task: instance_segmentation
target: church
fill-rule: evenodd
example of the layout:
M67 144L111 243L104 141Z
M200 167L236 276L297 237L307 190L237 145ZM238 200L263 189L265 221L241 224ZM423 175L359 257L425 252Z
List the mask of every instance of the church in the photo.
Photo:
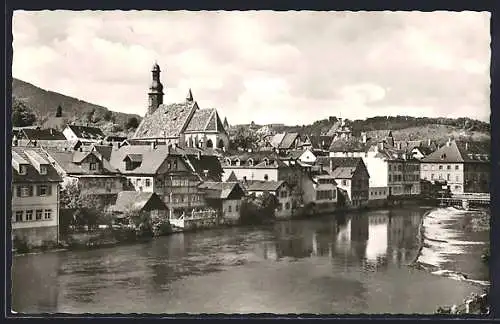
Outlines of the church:
M229 144L229 138L226 130L215 108L207 108L201 109L193 97L191 90L189 90L184 102L169 104L163 104L163 86L160 80L160 68L156 62L152 69L152 81L148 95L148 105L147 112L131 139L137 142L151 143L153 142L182 147L194 147L204 149L208 148L227 149Z

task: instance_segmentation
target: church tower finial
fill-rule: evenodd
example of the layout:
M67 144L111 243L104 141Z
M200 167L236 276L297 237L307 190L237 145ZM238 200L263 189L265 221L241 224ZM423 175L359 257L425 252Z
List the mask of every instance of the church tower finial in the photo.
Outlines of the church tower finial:
M147 113L152 114L163 102L163 86L160 80L160 75L161 71L159 66L156 61L155 62L152 68L152 83L151 83L148 95L149 102L148 103L148 109Z
M186 101L191 102L194 100L193 97L191 89L190 88L186 97Z

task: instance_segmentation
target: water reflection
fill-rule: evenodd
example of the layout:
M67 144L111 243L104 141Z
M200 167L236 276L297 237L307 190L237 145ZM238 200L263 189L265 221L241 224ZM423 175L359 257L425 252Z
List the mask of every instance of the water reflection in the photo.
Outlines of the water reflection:
M148 243L89 251L53 253L15 257L13 263L13 305L15 310L24 312L89 311L113 312L130 311L144 312L185 311L201 312L291 311L331 312L336 309L362 313L368 305L367 295L379 292L381 288L371 285L372 275L388 273L410 261L417 253L417 236L422 210L394 210L330 215L311 220L280 222L270 226L222 229L193 233L178 234L160 238ZM402 285L389 279L383 285Z

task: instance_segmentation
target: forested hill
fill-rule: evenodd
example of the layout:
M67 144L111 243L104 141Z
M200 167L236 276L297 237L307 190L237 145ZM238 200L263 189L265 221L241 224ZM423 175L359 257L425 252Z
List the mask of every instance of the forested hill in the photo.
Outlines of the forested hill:
M23 102L36 116L36 124L42 125L49 117L54 117L59 106L62 108L62 116L69 122L74 121L78 123L85 123L89 122L99 127L105 127L112 123L122 126L126 124L129 119L135 117L140 121L140 116L133 114L128 114L111 111L105 107L90 103L52 91L48 91L21 80L13 78L12 87L12 97L19 101Z

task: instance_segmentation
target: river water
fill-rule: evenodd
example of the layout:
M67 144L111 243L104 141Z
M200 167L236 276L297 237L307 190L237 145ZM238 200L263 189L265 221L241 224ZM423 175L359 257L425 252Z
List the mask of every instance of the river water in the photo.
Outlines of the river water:
M344 314L363 313L432 314L438 305L449 305L460 302L473 291L480 292L481 288L469 282L456 280L406 266L419 256L419 226L428 209L417 207L411 208L349 213L345 215L327 215L311 220L287 221L265 226L217 229L194 233L181 233L159 238L147 243L86 251L70 251L18 256L13 258L12 273L12 310L22 313L282 313ZM477 280L486 280L487 271L476 254L481 245L472 245L462 249L459 264L468 264ZM488 240L488 234L475 234L473 241Z

